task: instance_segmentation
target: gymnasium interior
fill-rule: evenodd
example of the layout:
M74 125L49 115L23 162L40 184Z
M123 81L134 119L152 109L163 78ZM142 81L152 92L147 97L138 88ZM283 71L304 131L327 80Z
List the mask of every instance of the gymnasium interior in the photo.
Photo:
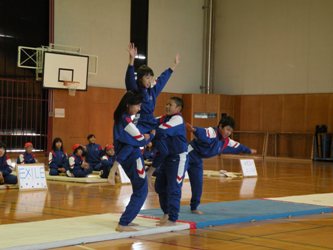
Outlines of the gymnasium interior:
M0 0L0 141L6 144L6 153L12 161L15 174L20 175L15 159L22 153L26 142L32 142L45 187L37 188L19 179L18 185L0 185L0 249L64 249L68 250L93 249L180 249L333 249L333 82L333 0L33 0ZM183 118L185 122L197 127L216 127L223 116L232 116L236 122L231 138L255 150L256 154L222 154L204 160L203 190L200 207L204 214L190 214L191 188L187 177L183 182L180 214L176 226L162 227L155 224L162 215L157 193L150 187L146 201L134 222L139 225L136 232L116 232L115 228L121 215L129 201L132 190L125 173L119 173L116 185L112 185L95 173L85 178L53 177L48 175L48 158L53 138L60 137L68 154L74 144L87 145L87 135L95 134L97 143L103 146L113 143L113 114L125 91L125 75L128 63L128 43L134 43L139 50L134 64L135 70L142 65L150 66L157 77L172 64L178 52L180 56L180 62L157 100L154 114L157 118L165 113L165 106L170 97L177 96L184 100ZM249 161L255 175L247 175L246 165ZM188 130L187 138L190 142L195 136Z

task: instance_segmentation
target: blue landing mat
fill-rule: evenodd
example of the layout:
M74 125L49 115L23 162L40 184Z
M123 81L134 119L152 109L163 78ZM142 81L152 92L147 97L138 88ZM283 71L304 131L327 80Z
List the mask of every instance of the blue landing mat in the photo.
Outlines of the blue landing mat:
M214 203L208 203L200 205L199 209L205 213L201 215L192 214L189 209L189 206L181 206L179 220L190 223L192 228L201 228L209 226L217 226L227 224L233 224L245 222L267 220L285 218L292 216L302 216L307 215L333 212L333 208L331 207L313 205L301 204L286 202L267 200L243 200L239 201L235 201ZM161 217L163 212L159 209L149 209L147 210L141 210L140 215L151 217Z

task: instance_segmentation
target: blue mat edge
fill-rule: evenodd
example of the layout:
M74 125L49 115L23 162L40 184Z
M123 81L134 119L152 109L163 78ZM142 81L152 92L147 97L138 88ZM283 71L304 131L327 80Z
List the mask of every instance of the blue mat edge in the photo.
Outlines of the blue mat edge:
M219 220L209 220L201 222L197 222L189 220L178 220L179 222L188 223L190 224L192 228L202 228L212 226L218 226L230 224L236 224L249 222L254 221L263 221L268 220L281 219L291 217L296 217L310 215L325 213L333 213L333 207L327 206L318 205L302 203L298 203L286 201L280 201L267 199L263 199L249 200L243 200L246 201L265 201L289 204L290 205L294 204L295 205L306 205L314 207L313 209L309 209L294 211L289 211L281 213L269 214L259 215L255 215L244 217L235 218L227 219L226 218ZM144 214L138 214L143 217L160 218L153 215ZM223 202L210 202L214 204L221 203L225 203ZM204 204L210 204L209 202ZM230 202L235 202L233 201L227 201ZM149 210L151 209L146 209Z
M333 208L331 207L323 207L325 208L321 208L310 210L298 211L292 212L288 212L279 214L275 214L259 216L253 216L238 218L228 219L218 220L214 220L202 222L197 222L197 223L189 221L187 222L191 223L195 223L197 229L198 228L202 228L212 226L219 226L229 224L235 224L254 221L260 221L278 219L287 218L291 216L292 217L302 216L307 215L311 215L325 213L331 213L333 212Z

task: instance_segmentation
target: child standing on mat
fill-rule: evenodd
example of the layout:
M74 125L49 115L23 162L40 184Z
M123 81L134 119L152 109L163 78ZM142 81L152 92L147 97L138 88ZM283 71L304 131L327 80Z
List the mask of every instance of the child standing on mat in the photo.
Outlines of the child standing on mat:
M115 155L114 146L111 144L107 144L104 149L104 154L101 158L101 166L100 177L103 178L108 178L110 170L112 167L115 160Z
M153 82L154 72L149 66L143 65L138 68L137 75L137 80L135 80L134 67L134 61L137 54L137 49L133 43L130 43L128 47L129 57L129 65L128 65L125 79L126 89L132 91L137 91L143 95L143 100L139 116L138 122L138 126L143 133L146 133L156 128L156 121L153 115L156 103L156 99L163 89L167 83L172 74L176 67L179 63L179 54L176 55L174 63L171 67L167 69L157 78L156 82Z
M117 163L121 164L126 174L130 179L133 191L129 202L119 221L116 231L136 231L136 229L132 227L132 222L139 212L146 199L148 191L147 179L142 155L140 147L143 147L151 141L155 135L155 131L153 130L148 134L142 134L141 132L132 121L131 116L136 115L140 110L141 104L143 99L141 94L130 91L128 91L123 97L120 102L114 113L114 144L116 156L116 162L112 169L116 167Z
M9 158L6 154L6 146L4 143L0 142L0 185L7 184L17 184L17 178L16 176L11 174L12 170L10 164L11 162Z
M100 171L101 169L101 159L103 152L102 147L98 144L96 144L96 139L95 135L91 134L87 136L88 143L86 146L87 153L86 158L86 159L93 171Z
M65 174L68 169L67 158L67 156L63 149L63 142L61 138L55 138L53 141L52 146L52 150L49 154L49 175L58 175L62 173Z
M87 177L92 172L92 168L90 168L89 164L83 160L83 156L84 148L81 144L74 144L72 148L73 152L73 153L68 159L69 171L66 172L69 177Z
M25 150L24 154L20 154L17 159L17 164L29 164L36 163L38 162L35 156L32 152L33 152L33 144L30 142L26 142L24 146Z
M190 143L188 147L189 159L188 169L187 169L191 186L192 194L190 205L192 213L199 214L203 213L197 209L200 203L202 193L203 179L203 158L210 158L214 156L226 153L237 154L242 153L253 154L257 153L255 149L251 149L229 138L231 137L235 124L234 119L229 116L225 116L220 121L217 128L210 127L206 128L194 127L190 124L187 124L187 129L193 133L195 137Z
M181 190L184 176L187 162L187 144L185 124L180 112L182 111L183 105L183 100L178 97L171 97L166 104L166 114L159 119L159 125L157 132L155 144L158 151L155 162L153 163L160 162L156 175L155 189L159 196L160 206L164 214L160 221L159 225L164 226L174 225L175 224L179 214L181 194Z

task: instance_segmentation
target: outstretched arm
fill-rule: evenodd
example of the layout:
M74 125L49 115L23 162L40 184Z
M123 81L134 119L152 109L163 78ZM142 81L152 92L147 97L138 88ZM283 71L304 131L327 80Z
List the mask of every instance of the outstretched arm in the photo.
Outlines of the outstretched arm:
M154 88L156 92L156 96L159 95L159 94L163 89L171 76L171 75L179 63L180 62L180 58L179 54L177 54L174 60L174 63L158 77L156 81L156 86L155 84Z
M255 154L257 151L255 149L251 149L244 145L239 143L240 142L235 141L231 139L230 138L227 146L222 152L222 154L237 154L242 153L251 154Z
M137 91L138 89L138 87L135 79L134 68L134 63L135 57L137 54L137 49L134 44L135 43L130 43L128 46L129 60L129 64L127 68L125 79L126 90L130 91L131 90Z

